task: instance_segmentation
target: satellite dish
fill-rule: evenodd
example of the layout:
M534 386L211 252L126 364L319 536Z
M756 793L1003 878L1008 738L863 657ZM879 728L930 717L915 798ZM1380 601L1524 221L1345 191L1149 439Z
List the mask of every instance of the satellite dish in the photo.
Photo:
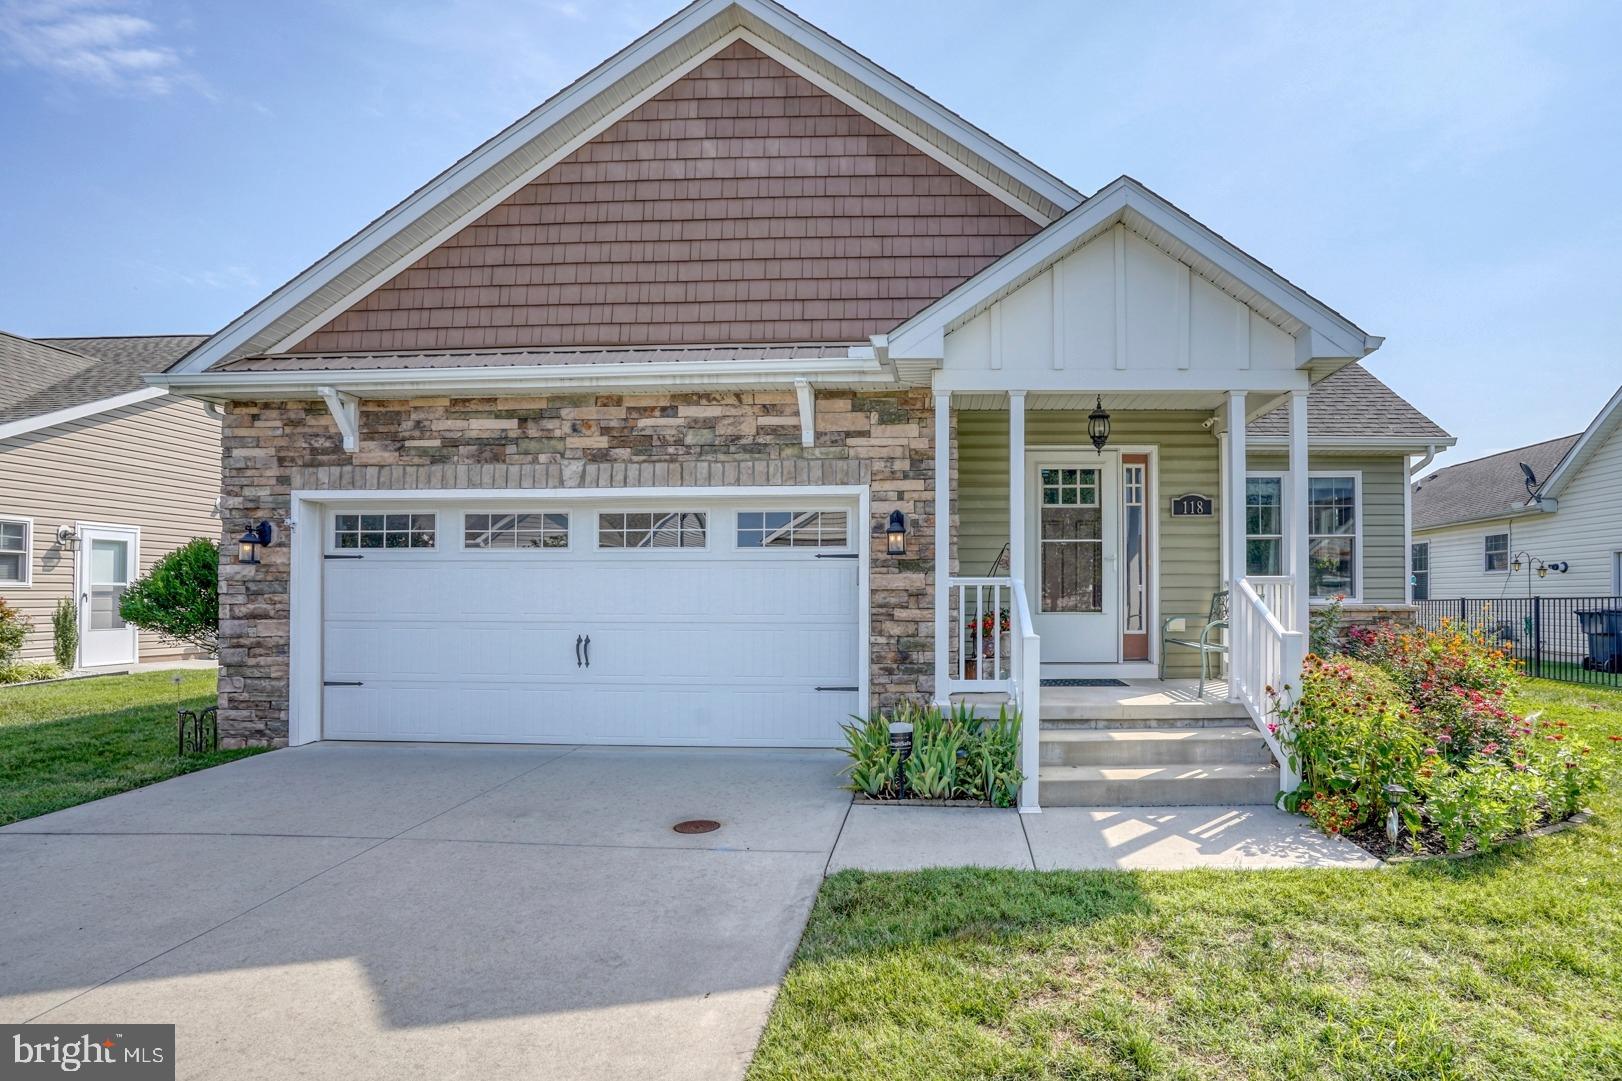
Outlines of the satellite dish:
M1523 474L1525 487L1529 496L1535 499L1537 495L1537 490L1538 482L1534 472L1524 461L1517 463Z

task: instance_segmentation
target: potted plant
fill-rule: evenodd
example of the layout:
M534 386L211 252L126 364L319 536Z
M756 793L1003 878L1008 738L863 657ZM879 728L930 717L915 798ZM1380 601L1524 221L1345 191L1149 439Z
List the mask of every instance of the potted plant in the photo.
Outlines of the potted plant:
M964 679L977 679L978 660L982 658L994 661L998 655L998 641L1011 631L1011 613L1006 608L996 612L984 613L977 618L965 622L963 652ZM1001 655L1007 657L1009 652L1005 642L1001 650ZM989 678L997 678L999 673L992 671ZM975 649L977 638L979 643L978 655Z

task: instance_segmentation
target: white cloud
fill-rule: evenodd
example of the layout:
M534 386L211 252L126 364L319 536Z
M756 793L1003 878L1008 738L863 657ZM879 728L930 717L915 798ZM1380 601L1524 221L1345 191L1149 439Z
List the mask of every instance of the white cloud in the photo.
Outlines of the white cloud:
M202 80L186 65L180 52L162 39L162 29L151 20L131 11L130 5L119 0L0 0L0 37L11 64L35 68L69 81L93 85L112 92L164 95L184 86L203 90Z

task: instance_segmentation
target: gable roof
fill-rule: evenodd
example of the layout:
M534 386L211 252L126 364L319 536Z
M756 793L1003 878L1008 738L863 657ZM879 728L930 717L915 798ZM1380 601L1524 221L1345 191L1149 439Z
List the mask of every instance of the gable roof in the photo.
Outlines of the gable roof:
M1414 483L1412 497L1412 529L1419 530L1521 513L1529 507L1529 497L1520 463L1525 463L1546 488L1548 478L1578 440L1580 435L1570 435L1442 468Z
M985 310L1116 224L1122 224L1296 339L1299 365L1322 357L1334 360L1360 359L1377 349L1384 339L1365 332L1354 323L1133 178L1122 175L1053 224L888 334L887 345L893 357L940 357L943 335Z
M1554 470L1548 474L1538 493L1545 499L1556 498L1573 477L1622 422L1622 387L1619 387Z
M472 152L216 334L175 367L176 373L200 372L221 361L255 353L280 352L381 284L720 48L742 39L955 171L1044 225L1082 202L1080 194L877 65L770 0L697 0Z
M207 335L164 335L125 337L55 338L30 339L0 331L0 423L3 434L17 434L22 424L138 394L154 397L164 392L148 386L143 376L165 371L173 362L206 339Z
M1452 445L1453 437L1358 363L1351 363L1314 384L1308 395L1308 432L1311 443L1322 440L1377 443L1401 439L1417 445ZM1247 436L1263 441L1288 438L1289 432L1288 404L1267 411L1247 424Z

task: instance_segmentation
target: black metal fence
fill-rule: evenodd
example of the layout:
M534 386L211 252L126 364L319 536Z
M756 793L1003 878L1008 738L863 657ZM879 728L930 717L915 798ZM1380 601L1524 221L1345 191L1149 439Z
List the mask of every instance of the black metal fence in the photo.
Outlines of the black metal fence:
M1435 599L1416 602L1420 624L1434 630L1444 620L1473 632L1480 630L1487 639L1508 649L1530 676L1622 688L1622 596L1579 597L1528 597L1462 598Z

